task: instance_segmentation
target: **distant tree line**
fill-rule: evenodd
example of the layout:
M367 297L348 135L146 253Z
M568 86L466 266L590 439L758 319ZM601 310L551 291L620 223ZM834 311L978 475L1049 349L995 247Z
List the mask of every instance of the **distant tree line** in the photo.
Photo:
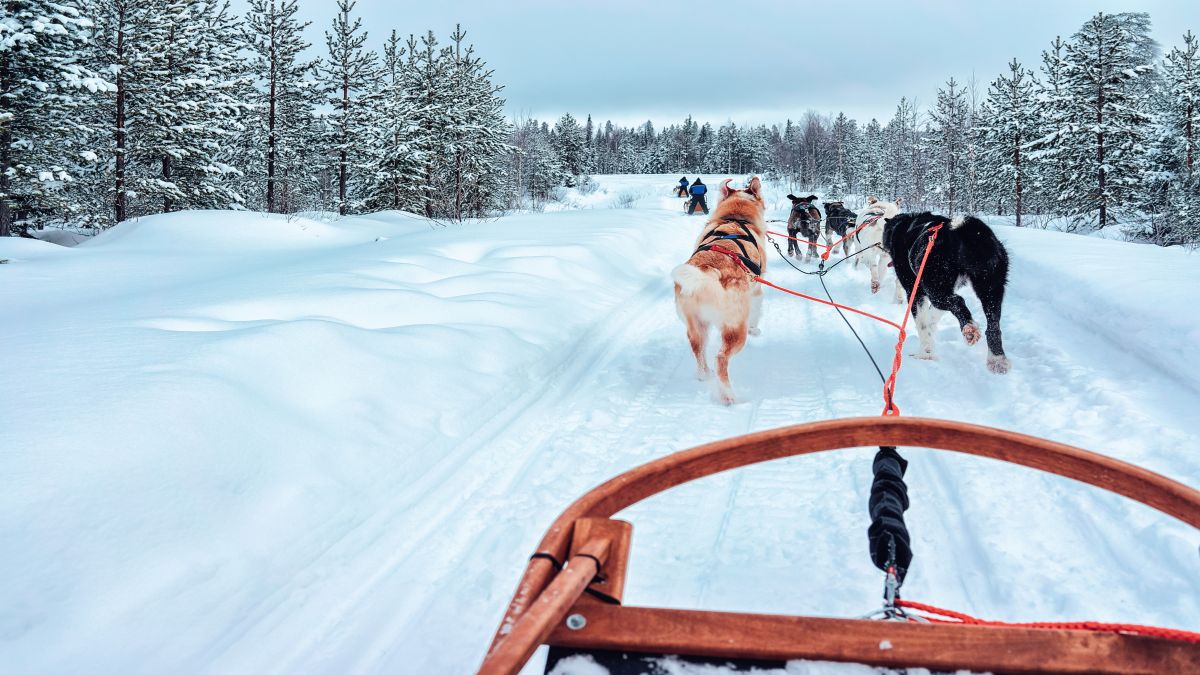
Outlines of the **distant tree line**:
M749 126L699 124L691 118L658 130L649 122L635 128L582 124L567 114L553 126L532 120L519 125L511 143L519 148L523 189L535 196L547 196L556 185L572 185L589 173L765 173L835 197L851 193L903 198L910 207L955 213L983 212L1014 216L1020 226L1030 214L1068 217L1069 227L1104 227L1120 221L1135 227L1134 234L1161 245L1200 242L1200 222L1192 213L1200 199L1200 178L1195 171L1200 115L1200 56L1197 39L1190 31L1164 56L1149 35L1151 17L1144 13L1100 14L1091 18L1069 39L1056 38L1044 53L1037 73L1015 60L988 86L950 80L938 89L931 108L922 111L911 98L903 98L886 124L874 119L863 125L843 114L823 115L811 112L782 124Z
M432 33L403 39L393 31L380 54L364 48L366 33L354 15L354 0L338 0L336 17L325 33L324 56L310 59L295 0L250 0L246 16L232 16L227 0L13 0L0 4L0 235L21 234L42 223L59 221L105 228L132 217L188 209L242 208L273 213L325 210L346 214L385 209L406 209L434 218L457 219L496 213L506 206L509 125L491 72L457 29L443 46Z
M0 4L0 237L56 221L104 228L136 216L187 209L239 208L279 214L318 210L349 214L400 208L443 220L486 216L552 199L563 187L587 187L590 173L766 174L835 196L853 193L902 198L914 208L1013 215L1022 225L1030 214L1066 217L1078 228L1136 223L1138 235L1160 244L1200 242L1200 230L1188 209L1200 196L1200 178L1194 174L1200 95L1200 51L1190 31L1166 55L1149 36L1150 18L1146 13L1096 14L1071 37L1052 41L1035 71L1014 60L989 86L948 80L926 110L904 97L887 123L812 113L775 125L714 125L689 118L657 130L649 121L634 129L565 115L555 122L506 119L494 75L457 28L444 46L433 34L388 37L381 52L368 51L352 0L340 0L320 58L310 58L295 0L250 0L246 16L233 16L226 0L12 0Z

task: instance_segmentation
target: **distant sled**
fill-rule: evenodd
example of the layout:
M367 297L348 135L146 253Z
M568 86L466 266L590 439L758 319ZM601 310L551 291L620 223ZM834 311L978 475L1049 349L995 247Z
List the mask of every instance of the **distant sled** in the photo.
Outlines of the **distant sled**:
M888 602L885 620L824 618L633 607L621 605L633 525L612 515L665 490L715 473L785 457L863 446L917 446L987 457L1071 478L1137 501L1200 528L1200 492L1130 464L1059 443L992 428L933 419L881 417L818 422L755 433L686 450L638 467L597 487L567 508L552 524L528 564L479 672L489 675L517 673L541 644L551 645L546 672L627 674L670 671L655 664L663 659L711 665L739 672L783 667L788 660L834 661L890 668L920 667L932 670L1009 673L1200 673L1200 635L1183 631L1114 624L972 624L960 619L924 618L902 610L916 603Z

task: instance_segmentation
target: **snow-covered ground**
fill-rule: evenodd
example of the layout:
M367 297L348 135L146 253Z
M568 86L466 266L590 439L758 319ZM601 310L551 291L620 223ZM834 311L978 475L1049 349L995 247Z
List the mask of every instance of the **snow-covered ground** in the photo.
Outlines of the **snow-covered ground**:
M748 431L829 418L879 413L880 381L836 314L824 307L768 291L763 330L731 366L739 404L722 408L692 376L692 359L673 307L668 271L687 257L701 222L682 215L670 189L679 176L599 177L599 191L568 196L569 209L441 228L406 214L390 213L325 222L230 212L182 213L129 222L73 249L29 240L0 240L0 378L0 672L468 673L477 665L529 554L551 520L573 499L610 476L670 452ZM1014 262L1003 326L1013 372L999 377L985 371L983 346L966 347L948 316L939 327L940 361L906 360L897 388L904 413L984 423L1079 445L1199 486L1200 316L1194 310L1200 274L1195 253L1057 233L999 227ZM1119 620L1200 629L1200 535L1163 515L1079 484L992 461L909 448L915 558L906 596L991 618L1014 620ZM854 617L877 607L882 581L867 557L865 535L870 448L781 461L704 479L629 509L635 531L627 600L631 604ZM865 271L844 264L827 278L837 300L900 317L887 292L871 296ZM877 358L887 359L895 335L888 327L854 318ZM819 284L772 259L766 275L780 284L819 294ZM773 217L784 217L783 190L772 190Z

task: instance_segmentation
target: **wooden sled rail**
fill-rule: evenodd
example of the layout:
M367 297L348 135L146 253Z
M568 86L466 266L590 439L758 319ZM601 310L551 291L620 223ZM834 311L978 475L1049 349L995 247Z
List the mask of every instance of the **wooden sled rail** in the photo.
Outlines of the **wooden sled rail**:
M613 514L672 487L723 471L780 458L854 447L903 446L946 450L1001 460L1073 479L1125 496L1200 529L1200 492L1145 469L1078 448L1022 434L977 425L924 418L863 417L812 423L765 431L703 445L656 460L611 479L578 499L554 521L528 564L479 672L487 675L517 673L540 644L717 657L832 660L893 667L910 666L1016 673L1065 673L1200 672L1200 645L1142 636L1071 630L1042 630L793 617L623 607L604 603L584 593L591 591L621 600L632 525L609 519ZM586 618L585 626L565 629L563 620L576 614ZM569 561L561 573L554 561ZM879 648L884 639L891 648Z

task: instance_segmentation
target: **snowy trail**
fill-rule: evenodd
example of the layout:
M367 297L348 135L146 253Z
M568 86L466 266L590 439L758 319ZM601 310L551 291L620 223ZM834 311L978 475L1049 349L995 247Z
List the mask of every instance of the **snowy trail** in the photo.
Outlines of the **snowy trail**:
M222 254L219 248L178 255L144 295L138 279L153 256L107 244L8 265L23 275L0 302L27 321L1 339L28 414L0 419L0 440L17 449L0 468L23 481L0 501L0 533L31 554L0 565L0 658L30 672L470 672L477 664L530 552L555 514L584 492L619 472L677 450L745 432L835 417L879 414L880 380L833 310L767 290L763 330L732 363L736 405L714 405L707 383L698 382L665 274L684 257L701 222L681 216L649 178L615 177L607 192L641 191L637 209L605 210L599 195L575 205L590 210L512 216L501 229L400 230L388 218L304 227L329 241L282 250ZM1200 431L1200 370L1188 359L1200 322L1142 303L1139 292L1183 304L1168 295L1199 280L1186 253L1001 227L1015 262L1003 327L1014 370L1001 378L985 372L983 346L966 347L948 316L938 325L938 361L905 360L897 391L903 412L987 424L1062 441L1127 460L1193 485L1200 484L1200 458L1191 450ZM1200 629L1197 534L1160 514L1074 483L978 458L907 448L916 562L905 589L909 597L1001 620L1119 620ZM843 616L857 616L877 606L881 580L865 553L866 506L872 448L783 460L710 477L648 500L620 515L636 525L626 598L630 604ZM897 319L903 308L867 291L867 273L847 263L826 277L834 299ZM118 396L92 414L54 419L66 391ZM890 361L894 329L851 317L881 365ZM818 281L790 270L771 252L767 278L819 297ZM115 288L90 289L67 280L100 263L111 266ZM94 385L77 372L102 367L115 373ZM135 514L149 504L167 514L150 520ZM1105 264L1143 272L1118 279ZM124 246L146 241L146 231L127 233ZM204 273L219 261L228 282ZM22 370L22 362L49 363L44 370ZM102 534L86 532L96 513ZM72 334L89 338L72 353ZM1148 272L1166 269L1166 285Z

